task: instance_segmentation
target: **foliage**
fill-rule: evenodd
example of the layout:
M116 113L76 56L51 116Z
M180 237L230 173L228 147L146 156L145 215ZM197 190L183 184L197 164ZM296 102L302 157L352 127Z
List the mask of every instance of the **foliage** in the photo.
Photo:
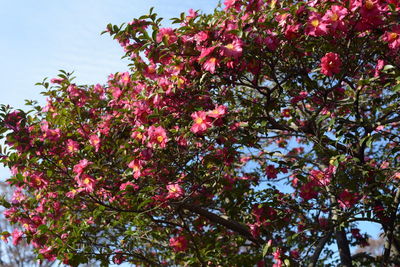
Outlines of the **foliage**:
M400 200L399 179L400 28L398 0L304 1L226 0L224 9L216 9L213 14L199 14L192 10L173 20L177 28L162 28L160 18L152 12L121 26L107 25L107 32L122 45L130 61L130 72L111 74L106 85L75 85L70 73L61 70L58 78L41 83L46 89L47 105L43 108L36 105L28 112L3 108L0 132L4 134L8 146L1 161L13 171L9 183L17 188L11 201L3 201L8 219L23 226L25 231L13 235L16 244L21 236L35 246L40 258L57 259L74 266L94 258L103 264L127 262L145 266L201 265L218 266L318 266L329 266L339 262L344 266L399 264L400 237L398 205ZM385 234L385 251L381 256L351 255L351 247L368 246L368 234L357 225L363 221L375 222ZM334 243L339 247L337 253L331 248Z

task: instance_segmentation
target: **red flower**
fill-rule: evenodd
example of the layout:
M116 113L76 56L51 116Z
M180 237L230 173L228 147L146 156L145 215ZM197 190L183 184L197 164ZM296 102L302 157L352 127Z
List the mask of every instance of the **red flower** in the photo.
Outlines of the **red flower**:
M89 175L85 174L80 178L76 177L77 182L79 187L83 188L86 192L92 192L94 191L94 187L96 182L96 180L92 177Z
M345 208L349 208L355 205L359 198L358 194L349 192L346 188L341 194L340 192L338 203L339 201L339 205L344 209Z
M336 74L340 72L341 70L342 62L339 55L335 53L331 52L330 52L326 54L325 55L321 60L321 71L324 75L329 76L333 76L333 74Z
M266 174L269 179L272 179L277 178L277 174L279 173L279 170L277 169L272 165L268 165L266 168Z
M177 236L179 237L174 237L170 238L169 242L171 247L172 247L175 252L185 251L187 248L187 241L185 237L183 236Z

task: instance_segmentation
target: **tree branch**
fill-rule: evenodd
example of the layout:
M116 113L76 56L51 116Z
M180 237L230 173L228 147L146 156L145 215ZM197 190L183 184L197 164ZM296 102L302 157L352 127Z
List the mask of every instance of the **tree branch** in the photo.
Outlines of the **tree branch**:
M235 232L241 235L247 239L251 241L258 246L261 246L264 242L262 239L254 237L246 226L234 221L223 218L218 215L200 207L192 205L193 204L184 203L178 206L182 208L183 208L206 218L212 222L222 225Z

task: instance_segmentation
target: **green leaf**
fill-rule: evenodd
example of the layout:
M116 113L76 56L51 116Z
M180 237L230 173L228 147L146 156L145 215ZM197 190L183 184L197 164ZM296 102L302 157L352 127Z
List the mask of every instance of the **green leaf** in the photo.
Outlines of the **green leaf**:
M264 246L262 254L264 258L268 252L269 248L270 248L271 244L270 242L266 242L268 243Z

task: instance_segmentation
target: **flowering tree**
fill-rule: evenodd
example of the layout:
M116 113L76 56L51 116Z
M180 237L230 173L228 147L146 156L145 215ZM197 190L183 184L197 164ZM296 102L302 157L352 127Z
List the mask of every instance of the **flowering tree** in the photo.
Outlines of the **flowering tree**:
M2 163L11 168L13 176L7 182L17 187L11 200L3 200L8 220L25 228L11 233L14 244L23 237L36 248L39 258L57 259L74 266L94 258L103 264L127 262L145 266L181 265L198 266L308 266L333 265L352 266L380 264L384 266L400 264L400 229L399 225L400 181L399 149L400 135L400 52L399 0L304 1L226 0L224 7L209 15L199 14L192 10L173 20L177 28L161 28L159 18L152 12L121 26L107 25L107 32L122 45L131 62L129 71L112 74L105 85L75 85L69 73L62 71L57 78L42 83L48 100L45 107L34 106L30 112L3 107L1 126L8 148L3 154ZM363 220L374 223L384 231L385 246L383 255L352 254L353 247L368 246L368 235L360 225Z

